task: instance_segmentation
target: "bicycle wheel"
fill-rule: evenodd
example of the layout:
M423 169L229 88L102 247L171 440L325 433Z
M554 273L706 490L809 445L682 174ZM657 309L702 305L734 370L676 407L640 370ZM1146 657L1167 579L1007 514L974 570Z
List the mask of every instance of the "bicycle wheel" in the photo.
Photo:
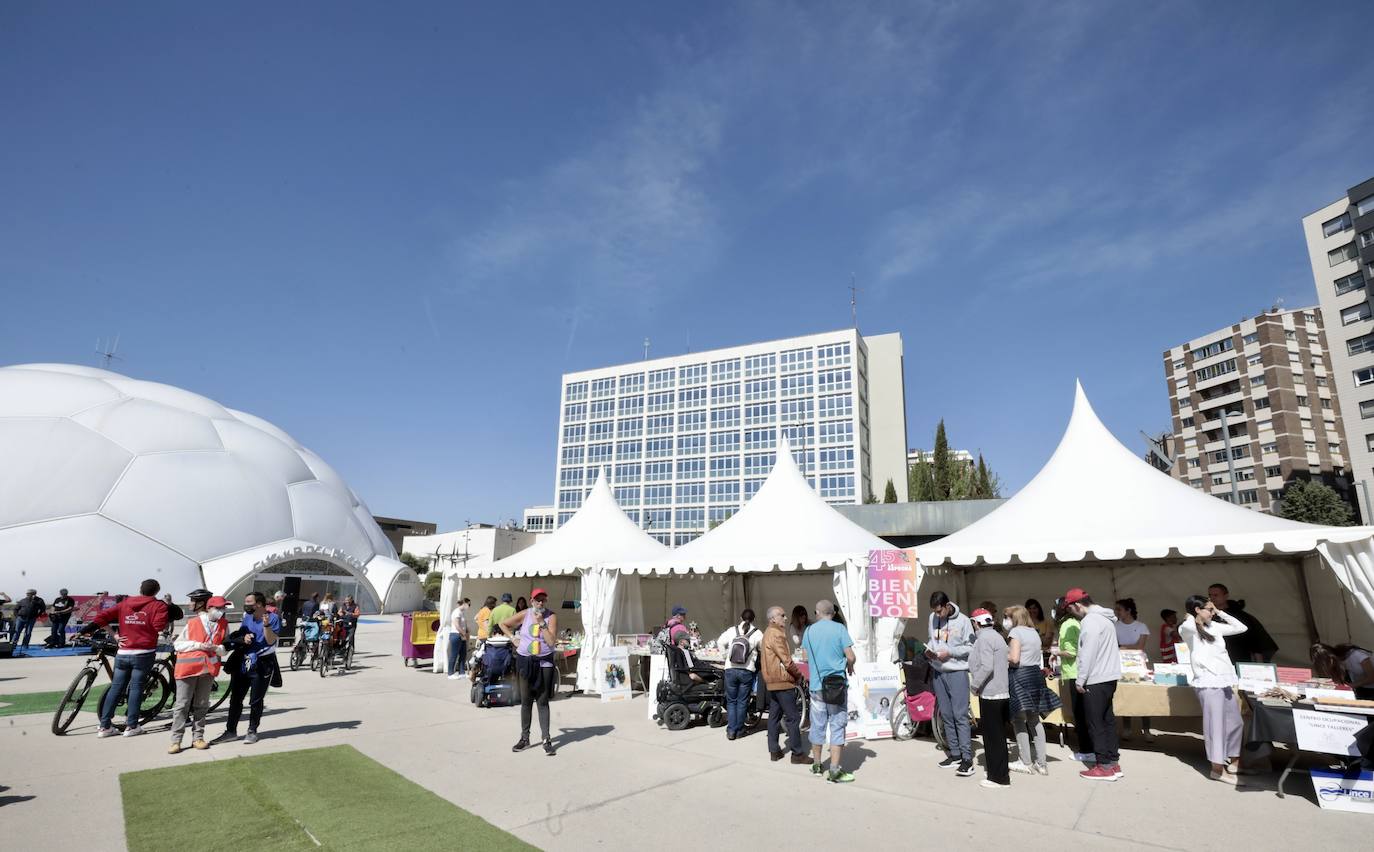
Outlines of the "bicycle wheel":
M299 642L293 647L290 659L290 669L295 672L305 660L307 649L303 642Z
M322 678L327 676L329 667L332 663L333 651L329 646L325 646L321 652L319 664L319 673Z
M344 670L348 670L353 666L354 652L354 646L350 644L344 657L343 666Z
M225 702L228 698L230 693L230 684L228 678L216 678L211 687L211 695L210 699L209 712L217 711Z
M62 700L54 714L51 731L56 735L63 735L81 710L92 686L96 675L95 668L84 667L76 676L66 691Z
M155 667L149 674L145 681L140 702L139 715L140 725L146 724L156 718L169 704L173 703L172 698L174 694L174 680L169 681L161 667Z

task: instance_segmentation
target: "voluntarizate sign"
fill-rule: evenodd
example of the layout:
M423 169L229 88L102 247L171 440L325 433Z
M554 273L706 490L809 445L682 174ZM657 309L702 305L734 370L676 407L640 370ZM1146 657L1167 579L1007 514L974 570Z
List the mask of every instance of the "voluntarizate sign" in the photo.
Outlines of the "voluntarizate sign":
M918 561L914 552L910 550L885 549L870 551L867 574L868 596L868 613L870 617L916 618L919 614L917 605Z

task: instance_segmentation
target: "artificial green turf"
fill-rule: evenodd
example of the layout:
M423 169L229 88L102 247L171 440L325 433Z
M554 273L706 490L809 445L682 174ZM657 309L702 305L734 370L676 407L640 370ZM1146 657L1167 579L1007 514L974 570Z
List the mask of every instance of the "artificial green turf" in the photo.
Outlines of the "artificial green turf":
M51 713L55 711L63 698L65 691L45 692L25 693L10 695L0 695L0 717L15 715L41 713Z
M403 850L407 852L479 848L487 852L535 848L436 795L346 745L327 748L284 752L121 774L120 779L129 852L169 852L264 849L280 852L335 850Z

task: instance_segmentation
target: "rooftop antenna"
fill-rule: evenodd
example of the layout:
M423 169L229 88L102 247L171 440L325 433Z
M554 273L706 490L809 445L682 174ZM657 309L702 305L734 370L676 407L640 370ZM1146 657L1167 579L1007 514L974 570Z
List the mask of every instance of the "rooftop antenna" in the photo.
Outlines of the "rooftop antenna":
M101 363L102 368L108 369L113 361L124 360L116 354L120 336L117 332L112 345L107 346L105 342L98 338L95 353L102 358Z
M648 360L649 356L650 346L650 339L647 337L645 337L643 342L644 352L644 359Z
M851 291L851 316L853 328L857 331L857 289L855 285L855 276L851 272L851 284L849 288Z

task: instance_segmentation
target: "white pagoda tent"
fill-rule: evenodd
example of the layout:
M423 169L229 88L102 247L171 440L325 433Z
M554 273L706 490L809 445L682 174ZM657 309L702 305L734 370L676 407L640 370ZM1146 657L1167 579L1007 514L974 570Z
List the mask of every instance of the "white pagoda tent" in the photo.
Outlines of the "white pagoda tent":
M643 577L640 595L647 605L652 598L666 618L669 604L694 598L705 606L688 605L689 616L702 609L720 613L721 623L711 623L702 639L715 638L715 629L730 625L744 606L754 608L761 626L766 606L802 603L810 611L823 596L839 603L845 616L860 659L888 659L903 626L899 619L882 619L875 626L867 616L865 575L870 551L892 546L843 516L821 498L799 471L786 438L779 438L773 470L758 491L734 516L690 543L648 559L610 563L626 577ZM658 579L665 599L659 602L648 588Z
M1183 599L1191 594L1205 594L1210 583L1227 584L1233 599L1243 599L1280 645L1280 660L1305 662L1309 644L1317 637L1333 642L1369 639L1374 628L1374 527L1323 527L1290 521L1240 507L1198 491L1157 470L1120 444L1098 419L1079 384L1069 425L1052 457L1028 485L992 513L956 533L915 549L928 577L939 576L971 606L988 599L1003 607L1036 597L1048 611L1054 599L1072 587L1082 587L1104 606L1121 597L1135 598L1142 620L1156 630L1161 608L1183 611Z

